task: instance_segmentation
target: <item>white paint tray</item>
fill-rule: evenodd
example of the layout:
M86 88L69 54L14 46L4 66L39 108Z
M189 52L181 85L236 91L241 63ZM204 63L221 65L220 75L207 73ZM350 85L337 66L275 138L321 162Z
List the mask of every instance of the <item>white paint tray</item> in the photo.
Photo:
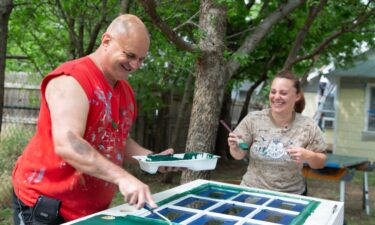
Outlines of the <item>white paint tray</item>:
M173 167L180 167L189 169L194 171L211 170L216 168L217 161L220 156L214 155L209 153L201 152L193 152L189 153L174 154L164 155L159 155L137 156L133 156L133 158L137 159L140 165L141 169L151 174L155 174L160 166Z

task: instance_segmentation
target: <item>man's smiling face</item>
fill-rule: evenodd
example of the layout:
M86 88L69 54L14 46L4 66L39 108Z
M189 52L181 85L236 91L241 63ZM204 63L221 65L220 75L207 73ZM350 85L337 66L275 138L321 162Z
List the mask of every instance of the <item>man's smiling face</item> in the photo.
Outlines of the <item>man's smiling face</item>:
M106 33L103 37L103 40L105 44L105 53L106 59L104 59L107 63L104 64L103 72L110 83L114 84L118 80L122 80L127 79L128 75L133 72L140 68L145 58L148 51L149 45L149 41L148 36L135 32L122 35L113 36Z

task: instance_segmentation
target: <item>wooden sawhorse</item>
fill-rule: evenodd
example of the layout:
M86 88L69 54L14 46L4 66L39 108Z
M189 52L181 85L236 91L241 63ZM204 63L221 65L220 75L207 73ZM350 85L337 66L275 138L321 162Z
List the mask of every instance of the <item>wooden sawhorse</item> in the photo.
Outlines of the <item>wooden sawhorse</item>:
M343 202L345 201L345 182L350 181L353 177L356 170L363 171L363 208L368 216L370 213L369 195L368 182L368 171L374 170L375 164L371 164L369 160L365 158L333 154L328 154L326 162L324 168L320 169L312 169L307 165L304 166L303 171L303 175L306 177L338 181L340 182L340 201Z

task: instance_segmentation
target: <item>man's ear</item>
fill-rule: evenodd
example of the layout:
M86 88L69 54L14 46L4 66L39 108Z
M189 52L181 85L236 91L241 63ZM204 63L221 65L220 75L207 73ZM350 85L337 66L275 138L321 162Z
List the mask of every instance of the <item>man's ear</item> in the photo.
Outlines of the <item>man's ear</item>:
M112 36L110 34L106 33L105 32L102 36L101 43L103 46L107 47L112 39Z

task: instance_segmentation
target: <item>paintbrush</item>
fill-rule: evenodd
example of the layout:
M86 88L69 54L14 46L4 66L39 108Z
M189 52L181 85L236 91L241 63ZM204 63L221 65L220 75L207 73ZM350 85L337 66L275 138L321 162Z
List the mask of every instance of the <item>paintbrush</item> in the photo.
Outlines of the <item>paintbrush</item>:
M237 137L237 142L240 148L240 149L245 150L249 150L249 145L242 140L242 139ZM226 124L224 120L220 120L220 122L230 133L233 132L231 128Z
M146 202L145 201L144 208L147 210L154 214L155 214L164 220L170 225L172 225L172 222L166 217L155 210Z

